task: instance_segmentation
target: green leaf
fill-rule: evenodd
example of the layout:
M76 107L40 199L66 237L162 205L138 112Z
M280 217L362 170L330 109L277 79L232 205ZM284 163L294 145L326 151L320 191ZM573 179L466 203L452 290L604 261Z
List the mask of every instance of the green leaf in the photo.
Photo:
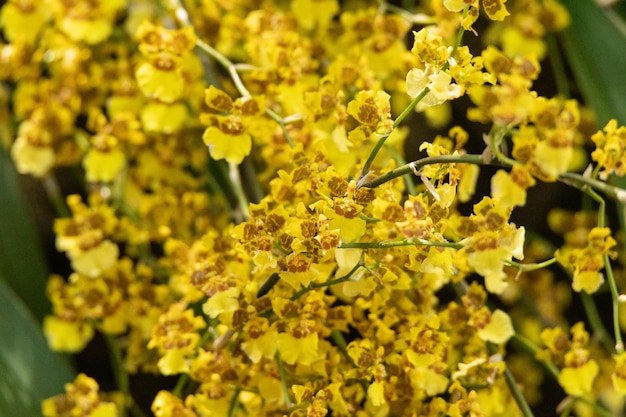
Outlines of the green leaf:
M571 24L564 34L564 46L570 65L585 101L592 108L596 114L599 127L603 127L610 118L616 118L620 124L626 124L626 34L622 17L611 9L602 9L593 0L562 0L563 5L569 10L571 17Z
M32 417L41 415L41 400L64 392L63 384L74 379L74 373L65 357L50 350L48 346L39 324L13 290L6 284L5 280L0 279L0 348L0 416Z
M0 273L17 294L33 313L40 322L51 309L50 304L46 297L45 291L48 274L41 247L34 228L32 214L28 208L19 186L18 175L8 154L0 149Z

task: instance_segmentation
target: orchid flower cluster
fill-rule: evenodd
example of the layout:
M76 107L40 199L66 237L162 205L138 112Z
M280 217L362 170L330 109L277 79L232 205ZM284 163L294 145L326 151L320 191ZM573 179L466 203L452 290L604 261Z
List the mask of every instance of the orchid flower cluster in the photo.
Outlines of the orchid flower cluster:
M569 26L568 11L556 0L425 0L400 7L391 2L319 0L156 1L148 0L8 0L1 9L0 77L3 83L2 117L12 134L1 139L19 172L49 181L63 167L81 175L84 192L62 197L54 226L56 249L66 255L73 272L49 277L47 292L54 308L42 323L51 350L78 354L100 333L107 342L118 385L116 392L104 392L94 378L81 372L64 392L42 403L44 417L145 416L128 376L137 373L177 377L177 383L155 392L149 409L156 417L317 416L530 416L546 394L542 387L552 382L560 412L605 416L623 414L626 401L626 354L621 333L626 329L625 282L618 254L622 243L609 223L606 198L623 207L626 191L607 182L609 176L626 174L626 128L613 120L593 134L589 111L572 98L543 96L533 89L548 51L547 38ZM548 186L568 185L589 202L587 211L571 212L558 208L540 214L563 243L558 246L511 218L537 184ZM585 299L590 320L570 322L566 310L573 298ZM594 296L610 293L610 317L600 318ZM441 133L420 139L415 119ZM451 102L465 99L468 107L459 121ZM468 122L482 126L482 138L468 132ZM405 155L422 155L408 163Z

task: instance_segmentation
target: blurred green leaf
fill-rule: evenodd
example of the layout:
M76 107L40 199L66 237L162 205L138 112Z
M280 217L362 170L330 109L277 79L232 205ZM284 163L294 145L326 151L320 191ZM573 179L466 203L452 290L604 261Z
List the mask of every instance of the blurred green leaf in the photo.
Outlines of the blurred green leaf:
M8 154L0 149L0 274L32 312L38 320L42 320L44 316L50 312L50 304L46 297L45 291L48 274L39 240L36 234L32 216L19 186L18 175Z
M562 0L563 5L569 10L572 21L570 27L564 32L564 46L570 65L585 101L594 111L597 117L598 127L603 127L609 119L614 118L621 124L626 124L626 35L623 30L624 21L621 16L610 9L604 10L591 0Z
M41 415L41 400L64 392L63 384L74 379L74 372L65 357L50 350L48 346L39 324L21 301L14 291L6 284L5 280L0 279L0 348L0 415L15 417L32 417Z

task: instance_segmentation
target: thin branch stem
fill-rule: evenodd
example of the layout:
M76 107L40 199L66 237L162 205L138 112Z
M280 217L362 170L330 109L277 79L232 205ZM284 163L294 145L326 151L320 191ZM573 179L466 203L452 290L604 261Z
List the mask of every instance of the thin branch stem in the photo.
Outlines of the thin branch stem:
M614 349L618 354L624 351L624 344L621 333L620 322L620 311L619 293L608 254L603 254L603 261L610 290L612 299L613 323L613 328L615 344ZM598 213L598 227L604 228L606 224L606 204L604 199L594 190L587 186L581 189L599 204Z
M233 417L235 414L235 410L237 406L238 402L239 394L241 390L239 386L236 386L235 389L234 393L228 408L227 417Z
M288 410L289 410L294 406L289 395L289 389L287 385L286 376L286 372L279 352L277 351L275 355L275 358L277 365L280 377L282 390L285 403Z
M215 60L227 71L237 90L242 97L247 98L252 96L239 75L239 68L224 55L201 39L197 38L196 42L196 46ZM190 26L191 24L187 11L183 6L180 0L169 0L168 4L174 11L176 17L182 26ZM279 124L287 142L293 148L295 145L289 133L286 128L286 124L285 119L269 108L265 108L265 112L268 116Z
M516 332L511 340L514 346L530 355L531 357L535 357L539 348L535 344L525 337ZM553 363L542 361L539 362L555 380L558 378L560 371Z
M229 163L229 177L235 193L238 203L242 218L242 221L249 219L249 212L248 208L249 202L245 194L242 183L238 165L234 163Z
M107 345L111 362L111 365L117 387L121 392L123 397L123 403L122 408L120 411L120 417L126 417L128 406L134 402L131 397L130 390L129 376L124 367L122 352L117 339L112 335L104 333L104 337Z
M182 397L182 393L187 383L190 379L190 377L188 373L183 373L179 378L173 390L171 391L173 395L178 397Z
M522 264L511 260L512 261L504 260L505 264L519 269L520 270L525 272L529 271L533 271L537 270L542 269L551 265L557 263L557 259L554 257L545 261L537 263Z
M357 185L360 187L373 188L399 177L413 172L425 166L439 163L443 164L448 163L467 163L479 165L486 165L482 155L470 154L456 154L454 155L443 155L423 158L394 169L370 181L366 181Z
M504 377L506 382L512 395L524 417L534 417L534 414L531 409L520 388L506 363L505 362ZM488 349L489 353L493 355L497 353L497 348L492 344L488 344Z
M70 217L72 216L65 202L60 189L57 179L52 175L54 174L49 174L41 179L41 183L45 191L49 201L51 202L55 210L56 214L60 217Z
M305 294L315 289L327 287L348 281L355 272L362 266L362 262L358 262L347 274L341 277L318 283L312 282L306 287L295 293L291 298L292 301L296 300Z
M596 305L593 299L590 295L583 291L580 295L581 300L585 314L593 331L594 335L608 352L612 352L615 346L612 338L606 328L603 322Z
M393 124L393 129L397 128L400 124L415 108L424 97L430 92L430 88L426 87L416 96L395 120Z

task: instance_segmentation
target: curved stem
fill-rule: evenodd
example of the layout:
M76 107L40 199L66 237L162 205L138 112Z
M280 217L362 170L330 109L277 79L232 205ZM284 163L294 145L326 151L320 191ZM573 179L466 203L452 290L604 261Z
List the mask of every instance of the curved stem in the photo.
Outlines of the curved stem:
M117 387L121 392L123 396L123 405L119 415L122 417L126 417L128 407L133 401L131 397L130 390L129 376L124 367L122 351L117 340L113 335L104 333L104 336L108 349L111 361L112 368Z
M239 395L241 391L240 386L236 386L233 395L233 397L230 402L227 414L228 417L231 417L235 415L235 410L237 406L238 402Z
M312 282L306 287L295 293L291 298L292 301L296 300L305 294L315 289L327 287L348 281L355 272L362 266L362 262L360 261L345 275L341 277L333 279L320 283Z
M444 155L424 158L414 161L390 171L370 181L367 181L357 185L358 187L375 188L380 185L406 174L412 173L417 170L425 166L439 163L443 164L448 163L467 163L479 165L483 165L486 164L482 155L470 154L458 154L454 155Z
M65 202L58 183L57 179L52 175L54 174L50 174L41 178L41 183L45 191L49 201L50 201L54 208L56 213L59 217L73 217L69 210Z
M173 390L171 391L173 395L179 397L179 399L182 395L182 392L190 378L189 374L187 373L183 373L179 378Z
M509 261L505 260L505 264L517 268L521 271L527 272L528 271L533 271L544 268L553 264L557 263L556 256L545 261L537 263L524 264L513 261Z
M238 67L224 55L210 45L198 38L196 41L196 46L206 53L220 64L227 71L237 90L243 98L251 97L251 94L244 84L239 74ZM182 5L180 0L168 0L169 7L173 10L177 20L184 26L190 26L191 24L187 11ZM286 128L286 120L272 110L266 107L265 113L280 125L286 140L292 149L295 145Z
M400 124L415 108L424 97L430 92L430 88L426 87L420 92L402 112L395 120L393 124L393 129L397 128Z
M527 338L523 336L516 332L511 340L511 341L516 347L530 355L530 356L535 357L539 348ZM553 363L541 361L540 362L543 366L554 379L558 379L560 371Z
M594 336L608 352L612 352L614 348L613 340L606 328L599 313L598 309L593 299L590 295L583 291L580 294L581 300L585 314L593 331Z
M603 254L603 261L610 290L612 299L613 323L613 328L615 344L614 349L618 354L624 351L624 343L621 335L620 320L620 311L619 293L608 254ZM603 198L594 190L588 187L586 187L582 190L599 204L598 215L598 227L604 228L606 224L606 204Z
M242 183L238 165L234 163L229 163L229 176L232 185L234 189L235 194L237 198L238 204L242 219L239 220L244 221L249 218L249 214L248 207L249 203L245 194Z
M286 374L282 360L278 351L277 350L275 357L280 377L282 390L283 395L286 407L289 411L293 406L293 404L289 395L289 390L286 379Z

